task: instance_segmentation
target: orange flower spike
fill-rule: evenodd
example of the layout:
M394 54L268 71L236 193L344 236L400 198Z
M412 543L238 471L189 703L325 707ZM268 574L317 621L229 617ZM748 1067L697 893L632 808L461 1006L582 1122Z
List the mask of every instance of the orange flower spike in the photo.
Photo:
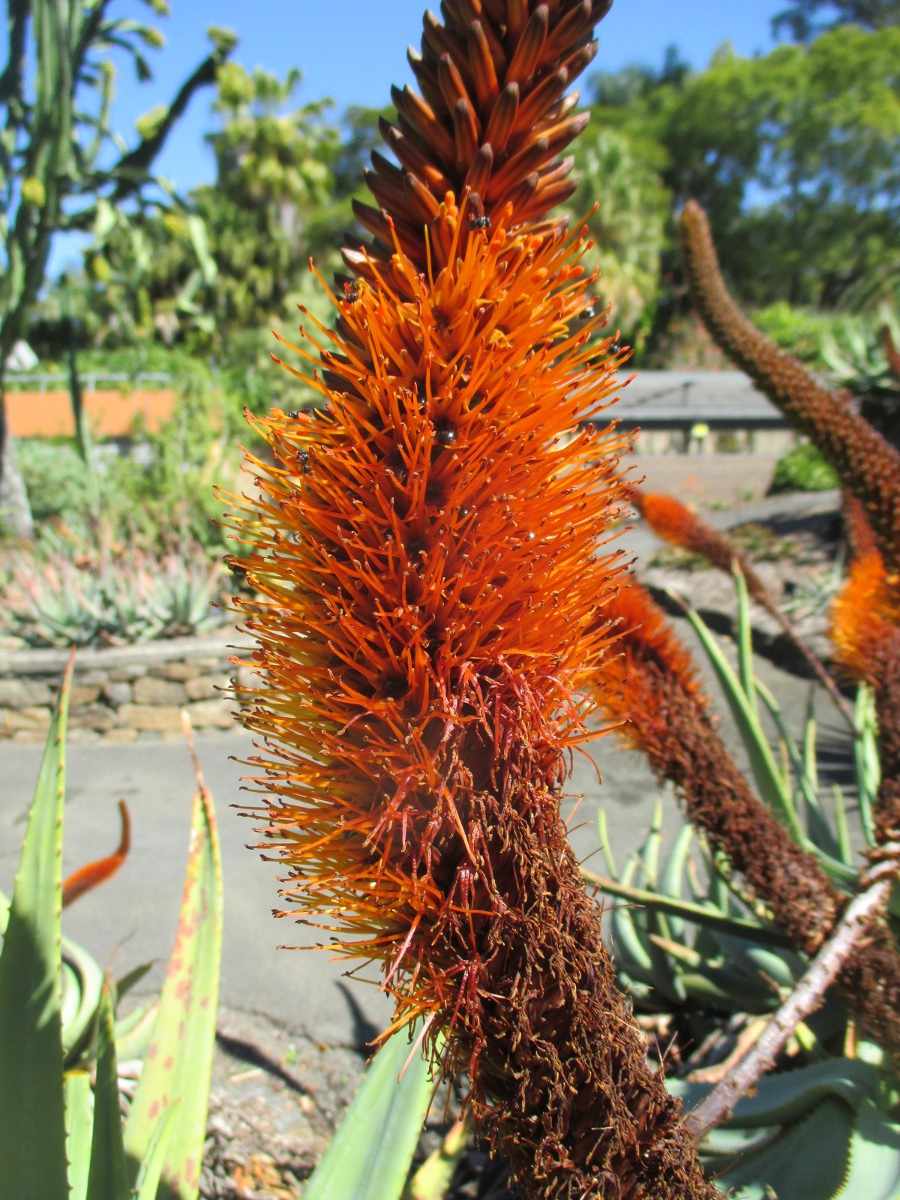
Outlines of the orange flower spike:
M744 556L731 541L675 498L667 494L646 492L634 486L630 493L631 502L659 537L705 558L720 570L730 573L736 564L740 567L751 595L768 610L775 607L771 596Z
M479 1128L509 1160L524 1198L596 1193L595 1167L622 1182L622 1200L653 1193L662 1200L712 1200L676 1105L644 1062L641 1039L615 986L595 907L584 891L558 809L568 749L584 739L589 703L581 694L611 635L600 609L617 587L620 554L597 553L623 506L623 486L613 467L627 440L578 423L604 410L617 359L598 365L586 325L566 325L585 305L584 238L534 237L496 222L490 234L461 238L458 206L447 201L433 225L455 253L424 275L397 242L391 262L371 262L369 282L339 304L342 330L332 338L318 328L312 343L331 375L321 377L329 408L301 420L275 412L254 423L275 460L249 459L259 498L237 502L236 531L255 551L242 562L258 594L243 607L258 646L249 661L270 685L248 694L243 720L262 740L257 783L269 794L264 849L287 868L287 911L327 930L339 955L376 962L396 1007L395 1028L424 1015L431 1051L443 1032L445 1070L469 1075ZM553 1126L537 1147L529 1133L537 1114ZM565 1079L552 1066L571 1053ZM560 996L546 1011L534 998Z
M118 871L125 861L130 850L131 840L131 829L129 812L124 799L118 802L121 825L120 843L116 851L111 855L87 864L67 877L62 886L62 907L66 908L81 896L109 879Z
M882 776L875 815L876 837L879 845L900 839L900 586L896 576L889 576L879 550L865 545L864 530L856 539L864 548L851 565L847 581L831 608L831 633L836 660L854 679L867 681L873 687L878 724L880 759Z
M737 567L742 574L750 596L774 618L827 690L852 729L854 716L825 666L798 634L744 554L726 537L671 495L644 492L640 487L632 486L629 496L632 504L659 537L701 556L718 569L729 574Z
M885 643L900 632L900 594L889 582L882 555L875 549L869 549L852 562L846 583L832 605L831 618L831 634L835 649L835 660L857 679L864 679L877 687L882 672Z

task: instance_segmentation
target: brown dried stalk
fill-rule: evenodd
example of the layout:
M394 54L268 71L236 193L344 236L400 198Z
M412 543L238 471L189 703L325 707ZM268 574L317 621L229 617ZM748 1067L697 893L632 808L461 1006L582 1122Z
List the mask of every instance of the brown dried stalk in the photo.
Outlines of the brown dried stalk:
M871 926L882 919L897 874L896 859L899 846L889 847L893 861L882 863L869 877L862 891L856 895L805 974L750 1050L733 1066L707 1097L688 1114L686 1124L698 1144L709 1131L729 1118L740 1099L752 1091L761 1078L772 1068L795 1027L820 1007L828 989L842 974L860 942L864 941Z
M633 582L604 606L604 615L620 619L623 635L616 644L620 689L612 689L609 671L596 698L611 718L626 721L621 733L645 752L655 773L678 787L689 819L705 832L712 849L723 852L753 892L770 910L795 947L810 956L817 953L838 922L845 900L826 877L815 857L802 850L750 788L721 741L711 721L690 656L663 613L640 584ZM875 1038L896 1053L900 1051L900 956L886 924L877 923L869 941L858 946L841 971L838 981L843 998Z
M722 279L706 216L696 201L686 203L679 222L684 266L694 302L713 339L798 429L810 439L865 508L890 571L900 571L900 453L851 407L848 393L831 391L822 385L800 363L753 327L731 298Z

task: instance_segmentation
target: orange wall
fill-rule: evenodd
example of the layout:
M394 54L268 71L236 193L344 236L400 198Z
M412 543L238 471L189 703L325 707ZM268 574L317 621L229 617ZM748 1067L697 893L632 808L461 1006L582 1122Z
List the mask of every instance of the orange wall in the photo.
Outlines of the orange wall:
M138 391L124 394L118 390L101 390L84 393L84 403L92 433L98 438L125 437L132 432L136 418L140 416L143 427L155 432L173 410L175 398L174 390ZM9 427L13 437L35 437L74 436L75 430L69 392L7 392L6 401Z

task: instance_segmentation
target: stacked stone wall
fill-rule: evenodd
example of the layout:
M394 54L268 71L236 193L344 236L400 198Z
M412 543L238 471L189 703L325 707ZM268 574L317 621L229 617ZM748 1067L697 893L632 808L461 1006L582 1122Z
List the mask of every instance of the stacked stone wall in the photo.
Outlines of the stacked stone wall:
M230 659L248 655L239 635L233 630L207 637L179 639L98 650L81 650L76 655L69 710L69 738L74 741L130 741L142 737L180 737L184 709L196 730L232 728L237 702L232 692L233 680L251 686L256 678L248 667L234 665ZM20 649L0 652L0 740L42 741L47 733L57 692L68 660L66 651Z

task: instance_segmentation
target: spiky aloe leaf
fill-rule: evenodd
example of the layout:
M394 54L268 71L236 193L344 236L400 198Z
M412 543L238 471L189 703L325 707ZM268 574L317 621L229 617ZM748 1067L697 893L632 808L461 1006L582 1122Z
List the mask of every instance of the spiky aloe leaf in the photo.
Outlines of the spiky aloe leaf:
M394 1033L370 1063L362 1083L326 1152L304 1189L303 1200L398 1200L402 1192L425 1117L433 1087L427 1065L418 1049L411 1054L409 1043L401 1033Z
M77 1069L67 1073L65 1079L66 1150L68 1162L69 1200L86 1200L91 1148L93 1114L89 1071Z
M792 1126L785 1134L760 1151L741 1155L739 1163L720 1176L721 1182L730 1188L729 1195L735 1200L768 1200L772 1195L789 1197L793 1200L835 1200L842 1193L849 1160L849 1150L855 1115L852 1108L836 1097L829 1097Z
M850 1147L849 1168L841 1195L846 1200L865 1196L867 1200L896 1200L900 1193L900 1127L868 1099L860 1107L854 1127Z
M170 1104L158 1121L151 1134L145 1154L139 1165L130 1200L159 1200L166 1195L162 1175L170 1142L181 1106L177 1100Z
M104 974L96 961L86 950L64 938L62 944L64 980L63 1005L63 1044L66 1062L71 1063L88 1038L93 1027L99 1004Z
M138 1165L151 1150L161 1117L174 1102L180 1102L179 1119L171 1129L162 1159L160 1197L166 1200L193 1200L197 1193L206 1123L209 1082L214 1044L222 932L222 882L218 839L211 796L202 788L195 796L192 813L190 850L179 922L150 1047L125 1128L125 1149L133 1179L137 1178Z
M104 984L99 1002L98 1041L93 1129L91 1143L91 1158L86 1200L128 1200L129 1190L119 1104L117 1070L111 999L108 988Z
M692 610L688 610L687 616L699 639L719 682L748 755L751 770L760 794L775 814L787 827L799 843L804 843L804 836L788 785L777 765L761 725L755 705L755 690L748 696L741 681L731 666L705 622Z
M49 730L15 883L0 958L0 1028L3 1032L3 1049L0 1055L0 1180L5 1194L20 1200L41 1200L68 1196L60 982L61 849L65 770L65 731L73 664L70 659Z

